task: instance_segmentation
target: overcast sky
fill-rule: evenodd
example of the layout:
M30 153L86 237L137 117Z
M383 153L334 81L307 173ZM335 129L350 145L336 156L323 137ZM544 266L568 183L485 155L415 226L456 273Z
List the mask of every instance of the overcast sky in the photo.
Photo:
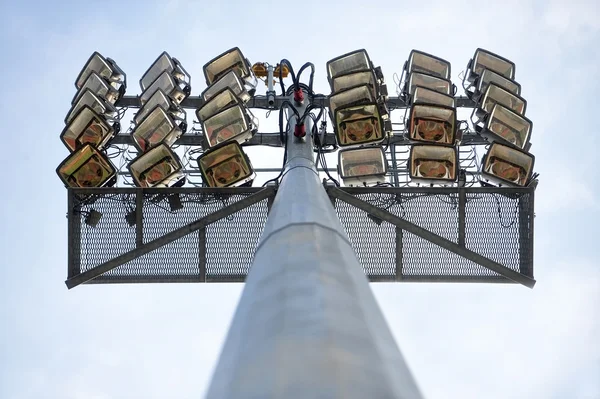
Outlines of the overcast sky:
M243 285L239 284L82 286L70 291L66 290L67 250L66 191L54 171L68 152L58 138L75 89L72 82L95 49L116 60L129 76L130 94L139 94L137 81L163 49L180 60L192 76L192 95L198 95L205 87L201 67L208 60L230 47L239 46L252 62L288 59L296 66L310 60L317 66L316 91L327 92L325 62L339 54L365 47L376 64L381 65L389 83L400 70L411 49L419 49L452 61L454 82L477 47L487 48L514 61L523 96L528 100L527 116L534 122L532 141L540 183L536 193L535 276L538 282L533 290L515 285L412 284L375 284L371 285L397 341L426 398L549 398L600 399L600 303L598 151L597 92L600 88L600 9L597 1L445 1L415 2L385 1L219 2L153 1L41 2L21 0L0 2L0 41L3 94L0 98L0 121L3 149L0 164L4 174L0 211L2 261L0 269L0 399L198 398L204 394Z

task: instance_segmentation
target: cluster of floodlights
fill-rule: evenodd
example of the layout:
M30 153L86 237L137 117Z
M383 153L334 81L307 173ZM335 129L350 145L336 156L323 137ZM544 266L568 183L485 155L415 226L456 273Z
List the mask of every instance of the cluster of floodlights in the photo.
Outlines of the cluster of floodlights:
M254 171L240 144L253 136L256 131L251 114L245 104L251 97L246 87L252 74L249 64L238 48L234 48L213 59L203 67L208 88L201 94L205 104L195 112L205 131L205 152L197 159L205 184L210 187L238 186L251 183L254 177ZM57 167L57 173L67 187L108 187L115 184L117 171L105 151L109 141L120 131L117 111L113 104L126 92L125 75L114 61L95 52L89 59L76 81L78 91L73 100L73 105L65 120L67 125L60 137L72 153ZM191 93L190 76L178 60L163 52L140 79L140 108L134 117L134 127L130 135L139 155L127 166L137 187L176 187L185 184L182 162L170 146L187 130L186 113L180 105Z
M346 186L376 185L385 182L387 163L382 143L392 135L392 125L386 105L387 90L381 68L374 66L365 50L361 49L335 58L326 63L330 87L329 112L339 148L338 173ZM515 63L483 49L477 49L467 68L463 81L465 92L476 104L471 119L476 131L492 143L482 161L482 182L525 187L531 180L534 158L529 152L532 123L525 116L526 101L520 95L520 85L514 81ZM203 105L195 111L204 133L204 153L196 159L205 185L209 187L228 187L252 184L255 174L249 159L240 145L256 134L256 123L246 104L253 94L251 80L254 76L253 68L238 48L233 48L211 60L202 67L208 88L201 94ZM459 176L457 109L454 96L457 88L451 82L451 66L448 61L414 49L405 63L400 86L401 94L408 106L405 125L411 145L408 168L411 181L426 184L453 184ZM75 82L77 89L60 138L72 153L56 168L66 187L107 187L115 184L117 171L105 152L106 146L120 129L117 110L114 105L125 93L126 76L113 60L96 52L90 58ZM178 60L163 52L140 79L140 108L135 117L131 136L139 155L127 165L135 185L141 187L173 187L185 184L182 163L171 147L186 130L186 114L180 104L191 94L190 77Z
M327 62L327 70L331 93L329 97L329 115L332 122L338 146L342 148L338 154L338 173L344 185L351 186L371 185L384 182L387 171L387 163L381 143L392 134L392 125L386 105L387 91L381 67L374 67L366 51L362 49L335 58Z

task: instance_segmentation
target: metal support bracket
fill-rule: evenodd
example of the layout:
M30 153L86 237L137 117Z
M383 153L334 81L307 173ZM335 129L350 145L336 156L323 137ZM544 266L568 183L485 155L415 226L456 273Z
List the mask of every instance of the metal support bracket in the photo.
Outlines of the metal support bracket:
M267 187L247 197L199 219L147 243L140 245L136 248L98 266L79 274L71 276L65 281L66 285L70 289L76 286L89 281L117 267L155 250L189 234L202 229L208 225L252 205L257 203L274 195L276 189ZM137 210L141 213L140 209Z
M529 277L500 264L488 258L474 252L464 247L399 217L387 211L377 207L359 199L354 196L334 187L329 187L328 192L330 197L336 198L356 207L380 219L388 222L410 233L420 237L428 241L478 264L491 270L501 275L506 278L530 288L534 286L536 281Z

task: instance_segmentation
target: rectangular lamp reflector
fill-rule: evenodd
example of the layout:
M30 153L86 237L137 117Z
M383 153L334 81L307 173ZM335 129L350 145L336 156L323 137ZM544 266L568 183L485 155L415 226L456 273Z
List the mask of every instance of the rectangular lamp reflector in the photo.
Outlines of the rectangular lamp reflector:
M121 86L126 87L126 76L125 74L112 59L103 57L100 53L94 52L88 60L75 81L75 86L77 89L81 89L89 75L93 72L97 73L101 77L109 82L115 89L119 90Z
M426 88L447 95L451 95L451 89L452 85L450 81L448 80L418 72L413 72L409 74L409 75L403 91L406 95L411 96L413 95L415 90L418 86Z
M360 86L368 86L371 90L374 97L378 97L378 88L379 84L373 71L371 70L364 70L366 71L351 72L344 75L340 75L333 79L332 80L332 93L337 93L350 88Z
M189 95L191 89L189 85L183 81L175 79L169 72L165 71L160 74L140 96L140 101L143 106L157 90L160 89L178 105Z
M189 85L190 77L177 59L173 58L165 51L159 56L141 78L139 83L142 91L144 91L165 71L172 76L175 80L187 82Z
M74 96L71 103L72 104L76 103L80 98L83 93L84 93L87 88L104 101L114 105L121 95L119 91L109 84L108 82L95 72L91 72L88 76L81 88Z
M416 86L413 93L412 98L412 104L429 104L438 105L446 107L455 108L455 102L454 97L439 92L434 90L419 86Z
M526 107L527 103L525 99L511 92L492 82L488 86L486 91L478 107L479 114L486 114L490 113L495 105L498 104L502 105L521 115L525 115Z
M206 102L224 89L228 88L239 98L244 102L247 102L251 97L247 91L243 82L236 72L230 71L219 79L202 92L201 96Z
M161 143L171 146L183 134L182 130L169 115L160 105L156 105L140 123L135 128L131 134L134 143L140 152L145 152Z
M65 123L68 125L83 106L87 106L103 117L110 118L114 118L117 114L116 108L111 104L106 102L97 96L89 89L85 89L83 93L80 96L78 101L73 105L65 118Z
M230 71L234 71L241 79L245 79L251 76L251 70L248 62L239 48L235 47L225 52L214 58L204 65L203 69L207 85L211 85L212 84Z
M485 69L495 72L508 79L513 80L515 79L515 64L511 61L498 55L478 47L472 59L470 69L471 73L467 76L470 82L474 82L476 78L482 74Z
M202 122L215 115L223 110L228 107L234 105L243 105L243 102L236 96L232 90L226 87L207 101L196 111L196 115L199 121Z
M409 121L409 140L426 142L434 144L449 145L454 145L456 138L456 110L453 108L431 105L416 104L411 107Z
M348 106L369 103L374 103L376 100L370 87L366 85L355 87L339 92L332 94L329 98L329 108L332 119L337 109Z
M339 146L352 146L370 143L377 143L383 141L384 137L383 122L379 112L379 109L376 103L338 108L335 112L335 131Z
M200 156L197 161L205 184L209 187L221 187L238 186L249 182L253 180L255 175L252 166L248 157L243 151L241 145L236 141L229 141L214 147Z
M71 122L66 126L60 136L63 142L71 152L87 144L91 144L98 149L103 149L106 144L113 138L116 133L115 127L119 126L118 122L112 125L102 116L97 113L87 105L84 105L73 118Z
M57 173L66 187L80 188L103 187L113 186L116 181L116 176L117 170L104 153L101 152L88 143L68 156L57 168Z
M332 80L341 75L344 75L349 73L373 69L371 62L366 50L361 49L337 57L328 61L326 65L328 74L328 79L331 85Z
M341 178L345 186L366 186L375 184L385 182L385 175L387 172L387 162L382 148L378 146L376 147L371 147L343 150L338 153L338 169Z
M407 74L414 72L420 72L429 75L448 80L450 80L451 74L451 66L449 62L441 58L416 50L412 50L407 61Z
M485 127L480 134L492 141L498 141L510 144L524 150L529 141L532 129L532 122L528 119L518 114L503 106L498 104L493 109L486 122Z
M185 184L185 177L182 171L182 165L177 154L174 153L170 147L163 143L151 149L145 153L139 156L130 163L128 168L133 178L135 184L139 187L177 187Z
M204 133L210 147L212 147L220 143L231 140L235 140L240 143L245 142L253 136L253 132L249 117L245 108L239 105L235 105L225 109L205 120L202 124Z
M412 145L409 157L409 173L411 181L429 184L447 184L456 180L458 173L458 159L455 147L431 145Z
M477 89L474 94L476 98L482 96L486 91L488 87L491 83L494 83L502 88L503 88L516 95L520 95L521 91L521 87L520 84L512 80L506 78L501 75L494 72L490 70L484 69L479 78L478 77Z
M134 117L134 122L137 126L156 106L160 106L170 116L176 121L186 121L186 114L185 110L175 103L166 95L162 89L157 89L154 93L138 111Z
M482 176L485 180L502 185L517 186L515 187L525 186L532 174L534 162L534 156L530 154L510 146L498 143L493 143L484 157L482 167Z

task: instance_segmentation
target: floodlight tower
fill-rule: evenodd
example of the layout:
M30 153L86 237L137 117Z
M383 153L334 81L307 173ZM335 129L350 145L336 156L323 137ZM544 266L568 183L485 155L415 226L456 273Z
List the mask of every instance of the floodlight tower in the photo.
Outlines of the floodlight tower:
M293 108L287 132L287 161L277 195L273 203L236 311L208 392L208 398L318 398L421 398L419 391L383 317L351 245L319 177L313 158L312 119L300 120L311 103L307 92L302 102L295 101L292 94L288 100ZM306 130L306 137L297 137L302 122Z

